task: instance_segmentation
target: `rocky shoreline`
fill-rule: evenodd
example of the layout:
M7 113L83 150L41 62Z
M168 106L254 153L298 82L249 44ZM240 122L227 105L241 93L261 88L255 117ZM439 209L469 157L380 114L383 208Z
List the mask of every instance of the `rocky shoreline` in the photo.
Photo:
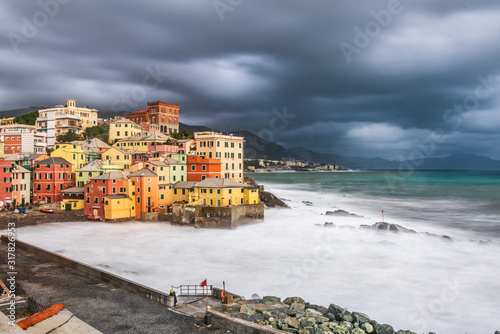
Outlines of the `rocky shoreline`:
M301 297L289 297L281 301L280 297L269 296L265 296L261 299L244 300L222 307L225 312L232 317L241 319L262 325L269 328L279 329L285 332L297 334L418 334L408 330L395 330L391 325L378 323L365 314L358 312L351 312L347 309L331 303L328 308L306 302ZM428 334L436 334L432 332Z

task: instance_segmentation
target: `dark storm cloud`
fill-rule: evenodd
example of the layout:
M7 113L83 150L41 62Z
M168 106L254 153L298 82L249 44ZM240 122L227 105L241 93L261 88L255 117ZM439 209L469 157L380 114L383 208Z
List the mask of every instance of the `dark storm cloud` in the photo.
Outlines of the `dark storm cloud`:
M76 98L81 105L89 105L103 111L129 111L144 107L148 101L159 100L181 104L181 120L187 123L211 126L226 131L246 129L270 138L286 146L302 146L323 152L351 155L383 156L391 158L406 155L441 130L450 135L436 146L435 154L479 152L500 159L495 143L499 123L498 115L500 80L498 65L500 26L500 4L489 1L426 1L392 0L349 3L338 1L206 1L196 0L161 3L157 1L110 1L42 0L38 2L19 1L1 3L0 34L4 37L1 45L0 110L35 105L51 106L63 103L66 98ZM37 30L29 36L25 34L30 24Z

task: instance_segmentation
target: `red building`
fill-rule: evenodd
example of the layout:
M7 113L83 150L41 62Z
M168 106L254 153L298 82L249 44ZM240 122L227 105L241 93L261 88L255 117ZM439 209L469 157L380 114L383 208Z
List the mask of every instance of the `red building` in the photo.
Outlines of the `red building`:
M222 164L220 159L210 159L203 156L193 155L187 155L187 181L199 182L207 178L221 178L221 166Z
M131 120L137 124L146 123L151 123L150 127L158 127L159 131L167 134L179 132L179 111L180 105L172 104L159 101L155 101L153 102L148 102L148 108L143 110L138 109L135 113L125 114L125 118Z
M84 186L85 196L84 212L90 219L105 218L105 197L112 195L121 195L126 196L126 193L129 186L129 181L126 172L114 171L116 172L110 172L93 178Z
M60 191L75 187L76 180L71 163L64 159L59 157L51 157L44 160L37 162L34 166L33 195L32 203L47 203L61 201L62 199L62 192Z
M6 134L2 137L4 137L4 154L7 154L22 153L22 140L21 133L16 134L12 133L10 134Z
M8 204L12 201L12 162L10 161L1 159L0 162L0 207L6 206Z

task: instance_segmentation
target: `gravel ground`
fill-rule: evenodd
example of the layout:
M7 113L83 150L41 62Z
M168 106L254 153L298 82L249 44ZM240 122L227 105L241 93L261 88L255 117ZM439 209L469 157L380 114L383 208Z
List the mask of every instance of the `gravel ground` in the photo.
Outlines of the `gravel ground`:
M103 333L143 334L166 333L194 333L198 334L211 333L229 333L225 330L210 328L199 328L203 325L195 324L194 318L173 312L166 307L158 303L84 275L71 269L48 262L40 262L30 253L17 249L16 254L16 279L17 289L16 294L30 296L43 305L47 306L57 303L61 303L76 316ZM7 249L3 243L0 247L0 277L5 283L7 269L6 265Z

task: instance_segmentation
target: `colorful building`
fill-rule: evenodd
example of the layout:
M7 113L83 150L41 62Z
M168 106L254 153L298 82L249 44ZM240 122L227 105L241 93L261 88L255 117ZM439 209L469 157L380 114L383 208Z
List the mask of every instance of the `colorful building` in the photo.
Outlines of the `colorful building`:
M112 164L122 166L122 167L124 171L128 171L130 167L132 164L132 155L128 150L118 147L112 146L111 148L106 151L102 154L103 160L109 160Z
M134 181L128 178L128 172L110 172L91 179L89 183L84 186L85 196L84 212L89 219L98 219L102 220L107 219L129 218L135 216L134 198L135 200L134 187Z
M75 144L81 146L85 155L86 159L86 163L99 159L101 159L102 153L112 147L101 140L97 138L92 139L85 140L79 141L74 141L70 144Z
M144 168L129 174L128 176L135 184L135 217L141 220L143 213L147 213L159 211L159 196L158 175L147 168Z
M178 161L178 160L171 158L165 158L164 161L169 167L169 177L170 175L169 183L175 183L179 181L186 181L187 179L187 165L184 163Z
M153 146L157 145L161 146L165 145L170 146L176 144L176 140L167 135L159 132L153 131L148 132L142 132L133 136L128 137L120 140L112 146L130 150L135 150L147 152Z
M81 146L79 145L68 143L55 144L55 150L51 153L51 157L59 157L64 159L68 161L72 164L73 170L81 168L86 165L86 158L83 150Z
M256 187L245 185L229 179L213 178L207 179L200 182L179 182L174 185L174 202L187 204L193 206L199 205L211 207L227 207L259 203L259 189Z
M189 150L192 154L194 152L198 155L206 157L210 159L214 158L221 160L221 172L223 178L232 179L242 184L244 178L243 169L243 161L244 138L230 135L225 135L214 132L195 132L194 137L197 148Z
M125 118L118 117L109 123L109 144L113 144L122 139L126 138L130 136L135 136L143 131L143 127L140 125L130 120Z
M179 113L180 105L172 104L159 101L152 102L147 102L148 108L143 110L138 110L135 113L125 114L125 118L133 121L138 124L143 123L150 123L160 127L160 132L168 134L179 132Z
M207 178L221 178L221 159L210 159L204 156L188 155L187 158L187 181L193 181L198 182L203 180Z
M8 125L0 125L0 141L4 141L4 147L2 152L6 154L11 154L18 153L22 154L45 153L47 145L46 140L46 133L39 132L34 125L16 124L10 124Z
M12 162L7 160L0 159L0 208L12 204Z
M33 191L33 196L32 203L47 203L61 201L62 199L62 195L61 191L75 186L75 178L72 166L70 162L60 157L51 157L44 160L37 162L34 168Z
M31 195L31 171L18 165L14 164L12 167L12 200L15 206L23 206L30 203Z
M75 171L76 179L76 183L77 187L82 187L89 182L92 178L114 171L123 171L123 167L120 165L114 165L108 160L94 160L83 167Z
M60 191L62 194L61 208L60 206L60 210L70 211L79 210L83 210L85 202L84 189L83 187L75 187Z

